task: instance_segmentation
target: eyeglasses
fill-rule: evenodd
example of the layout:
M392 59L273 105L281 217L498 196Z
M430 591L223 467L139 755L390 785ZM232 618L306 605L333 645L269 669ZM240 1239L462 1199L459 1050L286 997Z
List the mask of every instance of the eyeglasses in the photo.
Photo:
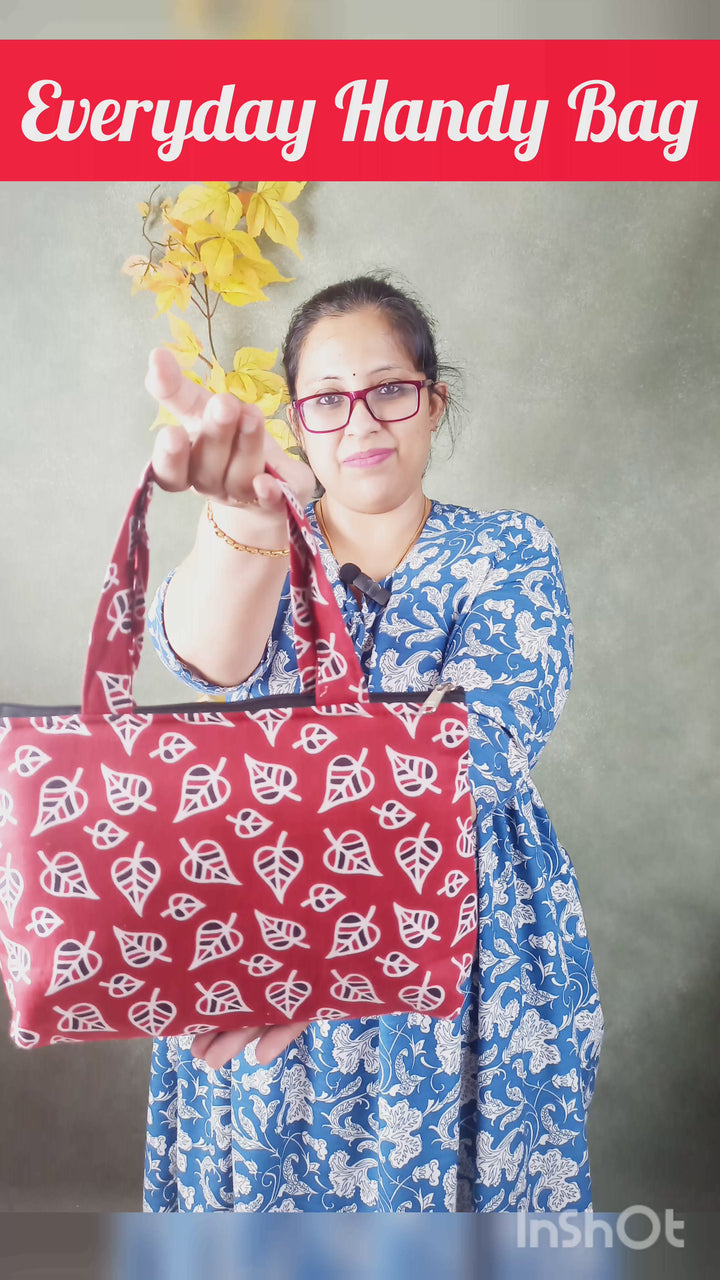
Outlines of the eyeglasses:
M432 379L387 382L362 390L351 392L332 391L301 398L292 402L305 428L312 433L326 433L343 429L349 422L355 403L359 400L363 400L371 416L377 421L384 423L403 421L417 415L420 403L420 390L435 385Z

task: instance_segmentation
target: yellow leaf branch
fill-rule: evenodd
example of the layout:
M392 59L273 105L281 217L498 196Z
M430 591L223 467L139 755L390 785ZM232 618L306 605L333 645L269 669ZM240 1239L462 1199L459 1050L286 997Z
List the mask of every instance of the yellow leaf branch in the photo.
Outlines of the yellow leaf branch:
M148 200L137 204L148 253L129 257L121 268L132 279L132 295L144 290L156 294L156 316L166 312L174 341L163 343L176 354L184 376L214 392L228 391L244 402L257 404L265 415L267 428L285 449L297 451L294 439L286 424L272 416L290 398L283 377L272 370L278 353L245 346L233 352L231 370L225 371L216 351L212 320L221 301L236 308L267 299L264 286L290 281L261 250L257 240L263 232L271 242L289 248L298 258L298 221L286 206L296 200L307 184L298 182L264 182L253 184L215 182L189 185L174 200L155 200L159 187L154 188ZM191 301L200 312L206 325L210 359L189 322L171 312L173 307L185 312ZM161 407L151 428L177 420ZM165 238L157 241L148 233L159 223L165 227ZM193 368L198 361L207 368L204 375Z

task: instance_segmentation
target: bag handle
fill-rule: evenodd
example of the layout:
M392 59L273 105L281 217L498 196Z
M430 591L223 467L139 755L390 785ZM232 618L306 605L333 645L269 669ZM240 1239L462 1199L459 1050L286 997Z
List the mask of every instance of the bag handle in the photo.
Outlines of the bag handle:
M149 563L149 549L146 518L156 479L150 461L143 471L124 520L106 575L90 636L82 693L82 716L136 711L132 682L140 660L144 635ZM303 693L315 692L315 705L361 702L367 695L367 683L320 557L318 542L293 491L272 466L266 463L265 471L279 481L285 499L290 551L290 586L295 648Z

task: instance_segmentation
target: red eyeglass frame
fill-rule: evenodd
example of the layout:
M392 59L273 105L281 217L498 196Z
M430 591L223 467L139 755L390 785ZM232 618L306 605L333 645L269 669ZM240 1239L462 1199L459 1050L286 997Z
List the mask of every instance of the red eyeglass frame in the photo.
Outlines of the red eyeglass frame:
M395 379L353 392L341 391L329 391L318 393L291 401L292 406L298 413L301 421L306 430L313 434L329 434L347 427L356 401L363 400L368 411L374 420L384 424L408 420L413 417L419 412L420 404L420 392L423 388L437 385L433 379L427 378L423 380L401 379ZM413 412L400 418L388 419L381 419L376 416L367 401L367 397L370 393L388 385L413 385L418 392L417 407ZM302 406L309 401L318 399L329 394L341 395L350 401L350 405L346 421L341 426L321 431L308 427Z

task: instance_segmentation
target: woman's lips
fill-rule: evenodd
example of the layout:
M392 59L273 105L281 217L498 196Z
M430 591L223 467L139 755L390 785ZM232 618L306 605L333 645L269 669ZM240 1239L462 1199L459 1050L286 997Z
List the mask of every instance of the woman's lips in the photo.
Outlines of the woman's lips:
M369 466L377 464L392 456L393 450L373 450L344 459L344 465L355 466Z

